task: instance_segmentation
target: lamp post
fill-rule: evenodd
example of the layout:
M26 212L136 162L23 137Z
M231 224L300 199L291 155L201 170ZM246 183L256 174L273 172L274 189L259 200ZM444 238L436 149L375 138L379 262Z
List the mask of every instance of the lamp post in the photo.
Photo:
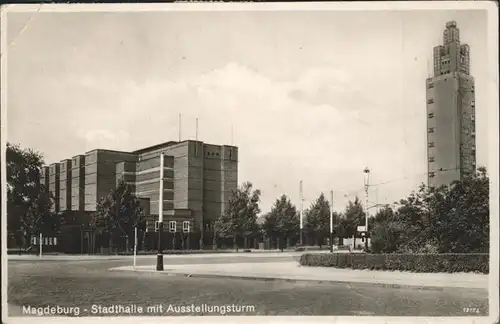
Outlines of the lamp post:
M299 187L300 195L300 220L299 218L300 224L300 246L303 246L303 199L303 183L301 179L300 184L300 189Z
M330 252L333 252L333 212L334 196L334 192L333 190L329 193L331 193L331 197L330 216Z
M364 171L363 169L364 175L364 179L365 199L365 248L367 251L368 247L368 218L369 216L368 211L369 205L368 207L369 201L368 191L369 189L369 181L370 171L368 167L365 167Z
M163 262L163 256L162 243L161 239L163 230L163 189L164 167L164 153L160 153L160 176L159 195L159 199L158 204L159 208L158 233L158 250L156 270L159 271L164 271Z

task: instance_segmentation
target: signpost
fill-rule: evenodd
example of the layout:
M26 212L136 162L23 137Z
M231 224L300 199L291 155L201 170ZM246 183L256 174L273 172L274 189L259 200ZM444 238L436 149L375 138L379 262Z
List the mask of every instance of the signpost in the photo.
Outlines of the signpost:
M42 256L42 248L43 250L42 243L43 243L42 240L43 236L42 238L42 233L40 233L39 236L39 257L41 260Z

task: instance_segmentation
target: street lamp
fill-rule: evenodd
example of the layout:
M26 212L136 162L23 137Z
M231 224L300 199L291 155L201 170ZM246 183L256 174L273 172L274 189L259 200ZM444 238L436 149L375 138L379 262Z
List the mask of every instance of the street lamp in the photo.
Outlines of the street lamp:
M333 216L334 198L334 192L333 190L329 193L331 193L331 197L330 216L330 236L329 234L330 240L330 252L333 252L333 230Z
M164 153L160 153L160 176L159 195L159 199L158 203L159 209L158 232L158 250L156 270L159 271L164 271L163 262L163 255L161 238L163 230L163 189L164 167Z
M368 207L369 201L368 193L369 185L369 181L370 171L368 167L364 167L366 168L363 171L364 175L364 179L365 199L365 248L367 251L368 247L368 211L369 205Z
M300 200L300 214L299 218L300 224L299 223L300 230L300 234L299 232L300 237L299 238L300 242L300 246L303 246L303 200L304 202L303 195L303 183L301 179L299 188Z

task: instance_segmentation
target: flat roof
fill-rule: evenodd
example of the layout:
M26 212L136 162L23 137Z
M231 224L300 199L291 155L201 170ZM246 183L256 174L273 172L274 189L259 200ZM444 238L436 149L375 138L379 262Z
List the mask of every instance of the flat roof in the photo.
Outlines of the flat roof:
M133 152L125 151L114 150L108 149L94 149L89 151L88 151L84 154L88 154L96 151L107 152L117 153L128 154L133 154Z
M169 141L147 147L133 151L131 152L135 154L140 154L145 153L149 151L153 151L153 150L165 147L167 147L182 143L188 141L180 141L182 142L174 141Z

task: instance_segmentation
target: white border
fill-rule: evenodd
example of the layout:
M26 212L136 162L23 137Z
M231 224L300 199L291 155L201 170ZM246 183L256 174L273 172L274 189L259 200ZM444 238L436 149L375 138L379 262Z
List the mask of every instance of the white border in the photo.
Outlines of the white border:
M6 12L73 12L77 11L88 12L100 12L107 11L119 12L144 11L304 11L376 11L399 10L403 11L414 10L486 10L488 14L488 34L490 69L491 75L488 89L489 105L489 165L488 172L491 180L490 197L490 237L490 281L489 303L490 317L485 317L374 317L316 316L288 317L238 316L236 321L258 323L262 321L280 323L316 322L335 323L371 323L375 322L386 323L405 322L468 323L492 323L498 321L499 293L498 273L499 239L498 235L499 223L499 207L497 197L499 197L498 157L499 137L498 120L498 25L497 4L492 1L463 1L395 2L357 2L303 3L192 3L158 4L54 4L5 5L1 7L1 38L2 42L1 71L1 150L2 215L6 215L6 163L5 159L6 139L6 61L7 57L6 46ZM52 318L5 317L1 320L10 323L42 322L47 323L67 321L73 322L115 321L136 323L149 322L166 322L173 323L186 322L186 317L117 317ZM2 235L2 292L2 297L7 297L7 252L6 236ZM189 320L219 323L234 323L235 317L189 317ZM7 299L2 298L2 309L7 311ZM6 233L6 221L2 221L1 234Z

